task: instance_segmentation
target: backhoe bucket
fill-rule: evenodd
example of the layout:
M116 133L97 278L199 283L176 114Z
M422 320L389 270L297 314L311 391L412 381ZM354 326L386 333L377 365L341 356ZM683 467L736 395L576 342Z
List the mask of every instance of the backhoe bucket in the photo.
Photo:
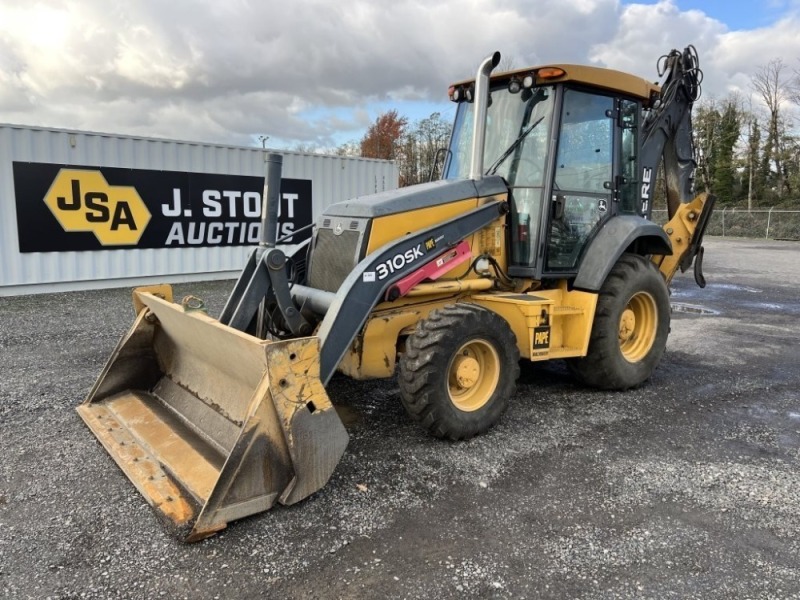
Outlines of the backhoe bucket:
M319 339L307 338L281 342L264 341L226 326L198 311L190 311L149 293L137 293L136 302L141 309L131 330L123 337L85 401L77 408L81 417L132 482L176 534L185 541L197 541L224 528L227 522L270 509L276 501L290 505L324 487L347 446L348 436L330 402L319 377Z

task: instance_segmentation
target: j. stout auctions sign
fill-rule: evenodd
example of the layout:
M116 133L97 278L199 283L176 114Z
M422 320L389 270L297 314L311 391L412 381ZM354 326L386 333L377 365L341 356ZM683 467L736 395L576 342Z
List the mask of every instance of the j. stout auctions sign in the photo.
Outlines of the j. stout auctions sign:
M72 251L129 248L158 248L206 246L251 245L259 242L264 178L260 177L34 163L13 162L20 252ZM312 222L312 182L308 180L282 179L277 235L287 243L297 243L309 237L311 232L292 233Z

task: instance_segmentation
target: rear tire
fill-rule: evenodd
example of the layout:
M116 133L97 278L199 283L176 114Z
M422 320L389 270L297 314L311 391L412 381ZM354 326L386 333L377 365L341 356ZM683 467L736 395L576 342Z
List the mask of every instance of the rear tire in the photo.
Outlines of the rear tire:
M432 311L427 318L419 322L415 331L406 339L406 350L400 359L399 383L402 402L408 413L434 436L454 440L467 439L486 431L498 421L507 407L507 401L514 393L519 372L519 353L515 337L506 321L494 312L470 304L455 304Z
M587 356L582 358L566 360L569 370L581 381L594 387L611 390L623 390L638 386L649 378L663 355L670 327L670 311L669 294L665 281L654 264L644 256L624 254L612 269L600 291Z

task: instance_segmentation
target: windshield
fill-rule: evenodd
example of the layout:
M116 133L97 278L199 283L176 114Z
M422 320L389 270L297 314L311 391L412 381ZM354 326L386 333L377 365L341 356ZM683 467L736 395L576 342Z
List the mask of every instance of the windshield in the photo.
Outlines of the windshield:
M490 91L490 101L488 109L484 153L484 164L486 169L504 177L511 186L523 186L542 187L548 136L555 94L552 87L540 87L511 93L505 83L493 87ZM473 131L474 103L463 102L459 104L450 145L451 152L445 175L445 179L457 179L469 177Z

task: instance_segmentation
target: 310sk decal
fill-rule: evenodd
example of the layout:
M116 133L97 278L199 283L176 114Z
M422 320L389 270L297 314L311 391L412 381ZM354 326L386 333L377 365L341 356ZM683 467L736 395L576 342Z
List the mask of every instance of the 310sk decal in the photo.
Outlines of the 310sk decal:
M402 253L397 254L390 259L376 266L377 280L383 280L396 271L402 269L405 265L413 262L424 255L421 249L421 245L419 243L417 246Z
M405 266L414 262L425 254L422 249L422 244L418 244L414 247L399 253L377 265L374 271L368 271L362 274L362 280L366 282L382 281Z

